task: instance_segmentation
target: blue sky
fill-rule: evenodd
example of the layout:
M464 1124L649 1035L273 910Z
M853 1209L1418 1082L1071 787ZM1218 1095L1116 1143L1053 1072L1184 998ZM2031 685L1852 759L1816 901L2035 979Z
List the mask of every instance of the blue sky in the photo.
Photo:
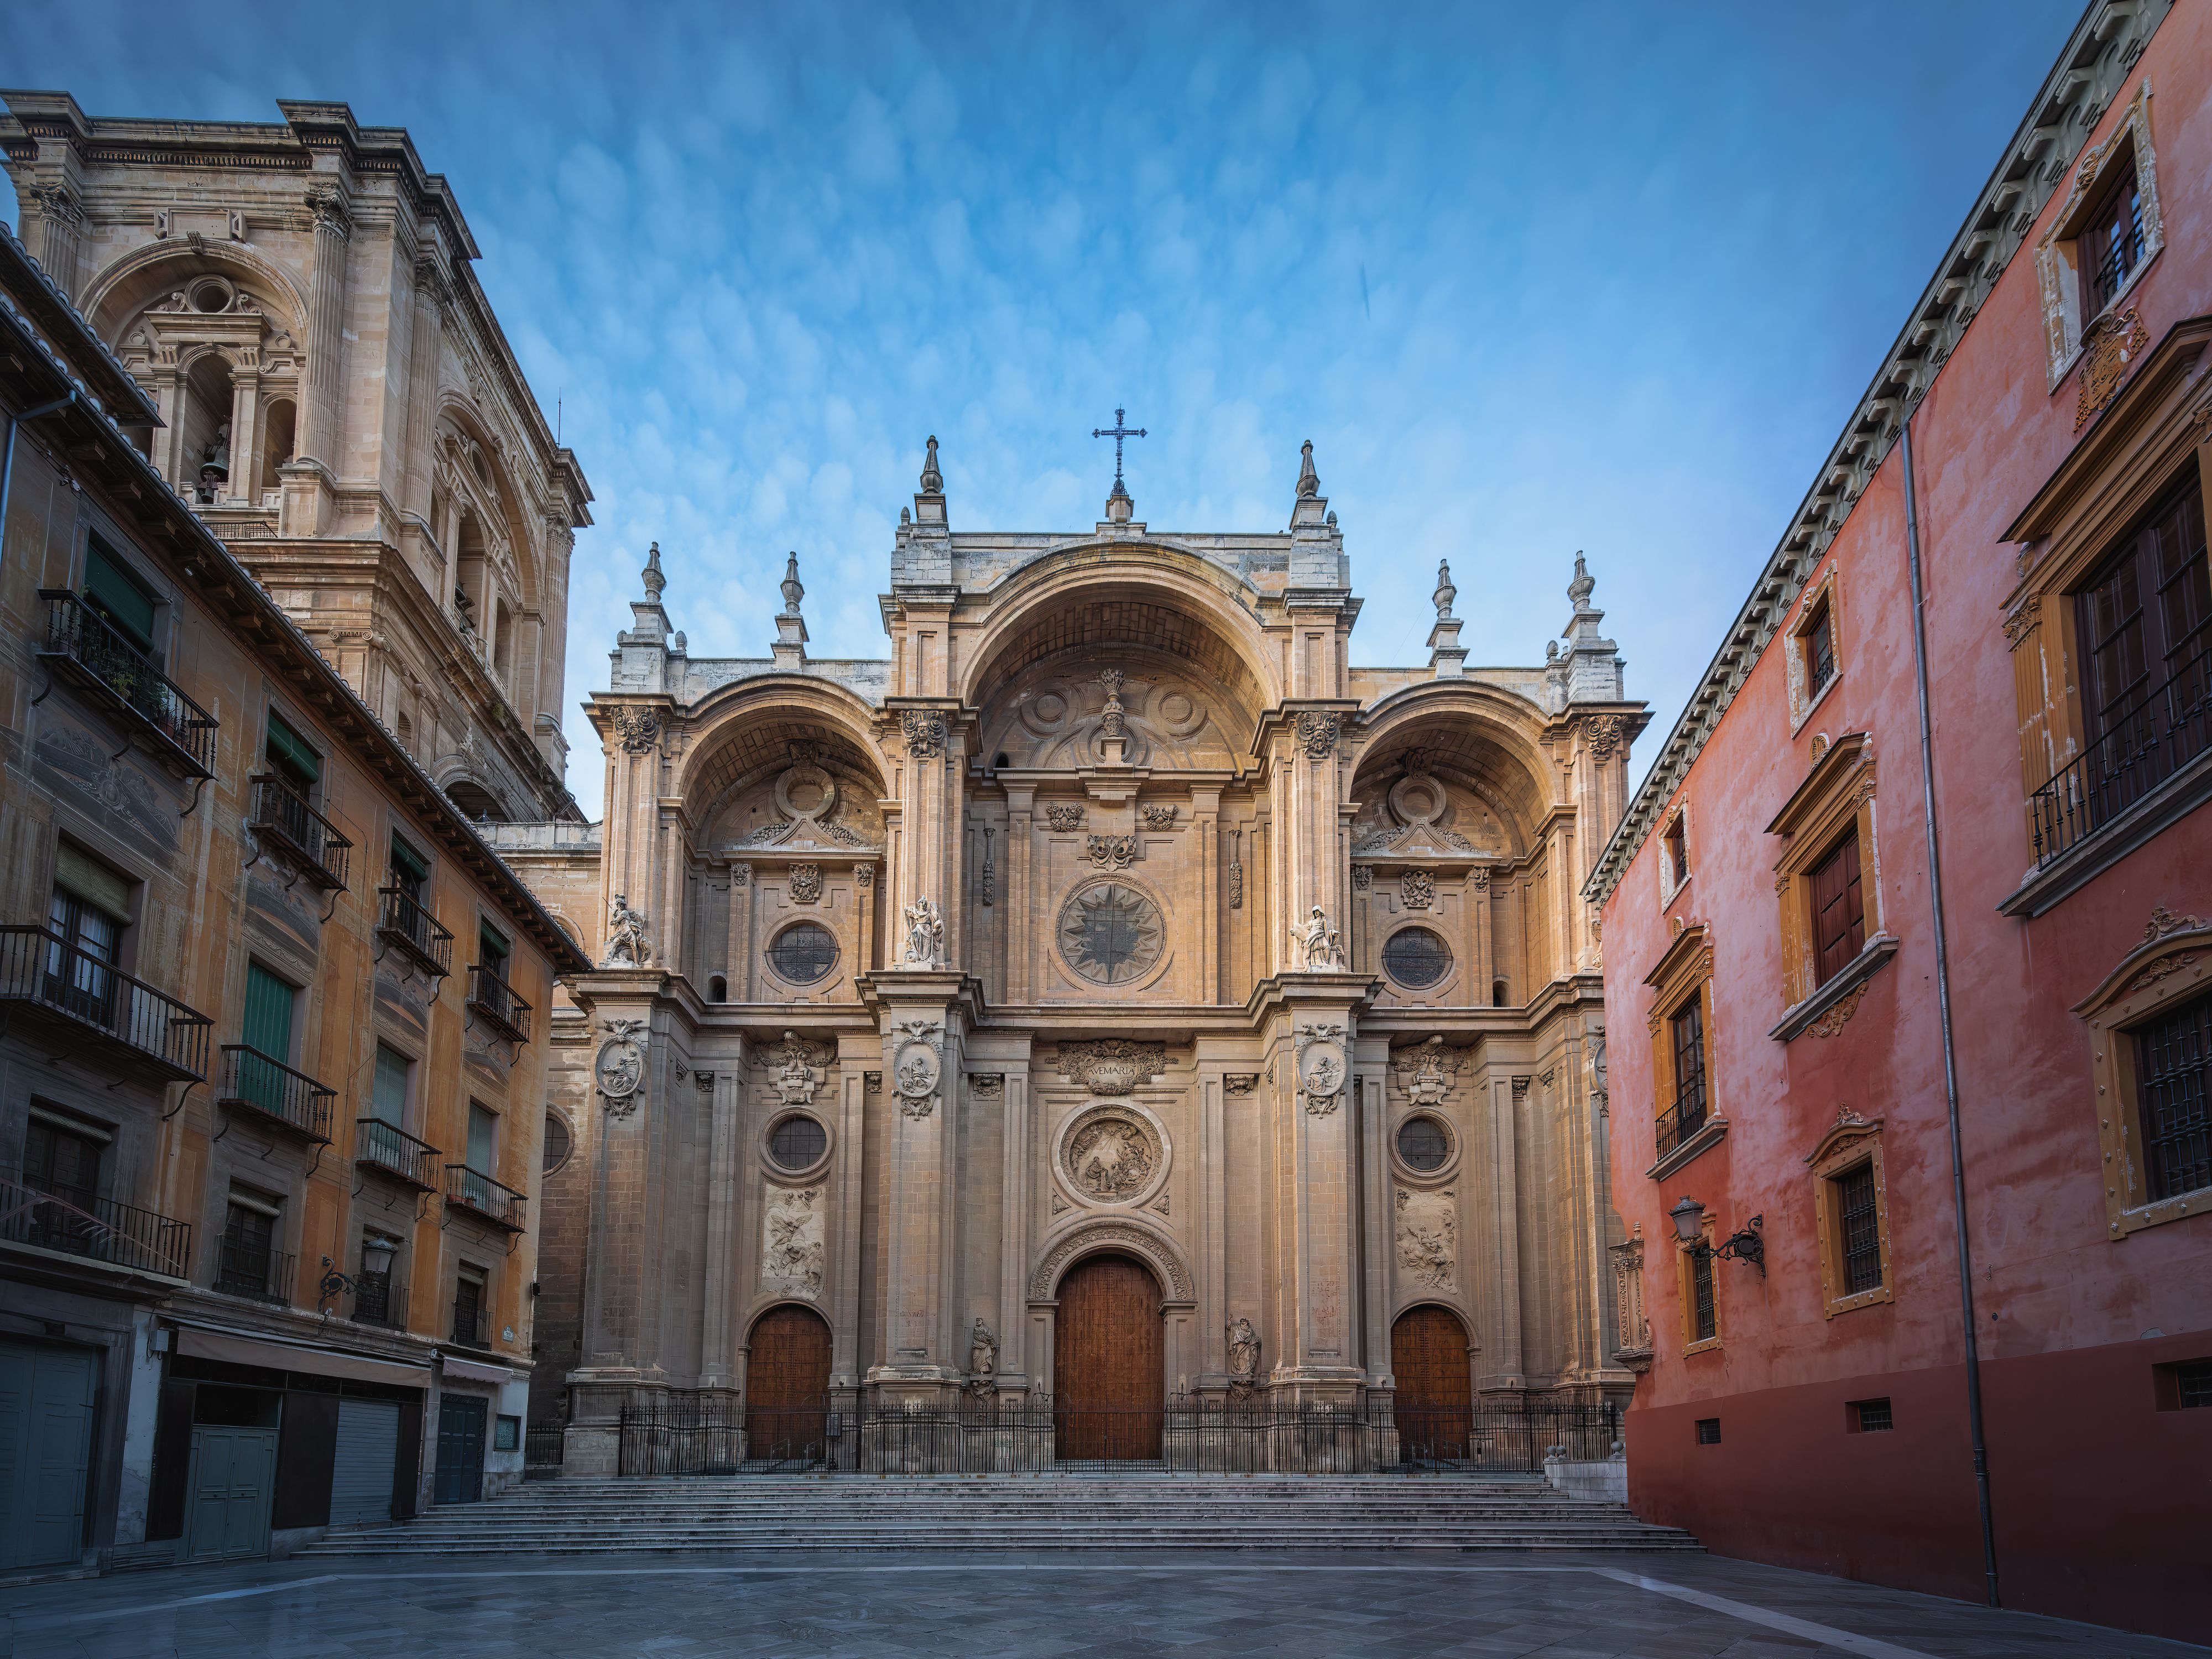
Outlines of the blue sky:
M273 121L276 97L345 100L365 125L401 125L453 186L483 252L477 268L523 366L598 493L572 577L569 784L596 817L602 768L576 703L597 687L648 542L661 543L672 611L695 654L766 654L786 550L799 553L814 655L879 656L890 535L930 433L939 435L956 529L1073 529L1102 515L1112 447L1088 435L1121 404L1152 435L1132 442L1127 477L1140 517L1163 531L1281 528L1309 436L1364 596L1355 661L1423 662L1437 561L1450 559L1474 663L1534 662L1565 621L1573 554L1586 550L1607 623L1656 718L1634 757L1639 776L2079 14L2075 0L1859 0L1857 4L1020 7L794 5L227 7L201 27L189 9L74 1L0 14L0 77L73 92L88 113Z

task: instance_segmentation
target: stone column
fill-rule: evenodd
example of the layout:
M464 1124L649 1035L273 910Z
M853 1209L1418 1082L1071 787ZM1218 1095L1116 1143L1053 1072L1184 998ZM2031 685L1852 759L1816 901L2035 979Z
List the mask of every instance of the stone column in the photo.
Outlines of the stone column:
M1217 864L1220 790L1218 786L1203 786L1192 788L1192 824L1188 865L1197 872L1198 975L1199 992L1195 1000L1211 1003L1222 999L1224 989L1220 965L1220 946L1223 932L1219 871Z
M1006 982L1001 994L1006 1002L1018 1005L1030 1001L1034 994L1031 984L1035 929L1050 924L1048 919L1038 918L1033 906L1031 887L1034 860L1034 787L1029 783L1006 783L1006 823L1003 901L1016 923L1008 927ZM1011 1319L1014 1304L1006 1310Z
M1480 1389L1515 1390L1523 1388L1517 1180L1517 1126L1531 1079L1525 1076L1489 1078L1491 1101L1488 1148L1485 1164L1488 1186L1480 1206L1491 1222L1488 1325L1482 1345L1492 1368L1479 1377Z
M282 533L290 538L326 533L335 503L335 479L343 463L343 400L345 364L343 321L347 297L351 220L344 193L335 182L324 178L308 188L304 204L313 222L313 258L309 283L306 347L294 462L280 469L286 488Z
M1194 1242L1198 1261L1201 1346L1195 1387L1203 1393L1218 1393L1228 1386L1225 1325L1231 1317L1227 1289L1228 1230L1226 1207L1225 1083L1222 1063L1204 1058L1200 1063L1199 1218Z
M1027 1066L1018 1070L1009 1066L1003 1085L1001 1225L1002 1255L996 1324L1001 1343L998 1382L1003 1392L1024 1394L1033 1386L1029 1357L1026 1279L1033 1252L1031 1236L1034 1211L1033 1125Z
M734 1321L739 1289L736 1278L744 1252L738 1226L743 1212L739 1188L743 1174L744 1080L748 1046L741 1036L733 1051L721 1056L708 1085L712 1097L708 1174L708 1213L705 1248L700 1386L708 1389L733 1389L738 1384ZM705 1083L709 1074L695 1072L694 1076Z
M230 501L248 506L258 503L259 377L250 369L234 370L229 473L224 486L224 497Z
M1270 1024L1272 1142L1276 1217L1275 1305L1268 1333L1275 1352L1270 1381L1285 1403L1354 1401L1365 1375L1358 1362L1361 1253L1358 1237L1358 1114L1351 1104L1354 1015L1366 989L1366 981L1346 973L1285 974L1281 1003ZM1334 1093L1320 1091L1324 1062L1334 1070Z
M757 999L753 946L753 866L748 862L734 860L730 867L730 896L726 948L727 994L730 1002L750 1002Z
M868 1038L856 1036L842 1039L835 1071L836 1153L827 1183L830 1196L827 1309L833 1334L830 1409L840 1414L846 1429L836 1449L838 1468L856 1468L859 1448L857 1421L860 1368L861 1229L867 1172L864 1158L865 1120L868 1104L866 1075L882 1066L881 1055Z
M22 205L35 213L32 224L24 226L33 254L68 298L76 298L83 216L80 191L65 181L29 185Z
M1370 1390L1394 1384L1389 1344L1390 1288L1396 1211L1389 1162L1388 1035L1361 1040L1357 1068L1360 1186L1360 1240L1364 1363Z
M405 489L403 510L428 522L434 469L433 443L442 346L442 315L447 295L434 243L427 241L414 266L415 289L409 357L404 436ZM441 543L440 551L444 561L449 562L453 550Z
M881 1229L885 1268L884 1353L866 1377L882 1400L933 1399L959 1388L967 1364L955 1301L957 1181L957 1091L962 1085L963 1011L958 1001L962 975L941 970L893 969L876 977L872 989L878 1002L886 1104L886 1194Z

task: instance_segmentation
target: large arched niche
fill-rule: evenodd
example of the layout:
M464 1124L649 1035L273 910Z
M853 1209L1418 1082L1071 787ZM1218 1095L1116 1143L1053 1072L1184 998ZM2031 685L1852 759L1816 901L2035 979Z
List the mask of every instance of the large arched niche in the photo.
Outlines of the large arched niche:
M700 851L726 850L793 815L815 807L825 787L834 789L836 802L825 818L869 848L885 844L881 801L888 789L881 758L868 732L867 710L855 701L845 710L826 696L795 696L781 687L717 696L693 725L697 736L679 785L694 818ZM780 782L791 799L779 800Z
M81 309L100 337L120 350L126 326L151 307L166 303L171 295L186 290L195 276L219 276L252 295L272 323L299 338L306 310L305 296L289 272L249 248L235 243L202 240L196 248L191 242L163 240L136 248L99 273L88 286Z
M1046 571L994 598L993 622L970 647L963 699L979 710L979 751L988 761L1002 753L1014 767L1070 768L1097 763L1109 690L1101 673L1117 672L1131 764L1229 769L1246 757L1255 721L1279 697L1264 635L1252 612L1212 583L1172 569L1103 570L1092 566L1081 572Z
M1517 860L1532 854L1551 803L1535 711L1492 687L1438 684L1418 689L1426 696L1402 695L1370 714L1350 799L1360 804L1352 830L1352 847L1378 851L1406 841L1405 832L1427 823L1446 836L1439 852L1469 850ZM1417 781L1431 777L1444 793L1441 802Z
M526 611L540 606L541 585L534 517L524 510L525 495L507 453L473 401L450 387L440 396L432 430L434 488L438 497L453 496L452 505L477 513L491 535L483 538L486 552L495 544L503 549L520 592L514 596ZM436 500L432 509L434 520L442 517L443 500ZM459 562L459 548L446 549L448 557Z

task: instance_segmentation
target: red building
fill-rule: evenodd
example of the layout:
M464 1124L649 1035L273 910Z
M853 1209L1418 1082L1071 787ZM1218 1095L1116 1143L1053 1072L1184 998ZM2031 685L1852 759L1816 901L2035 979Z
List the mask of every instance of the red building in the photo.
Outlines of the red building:
M1644 1517L1691 1528L1717 1552L2202 1641L2212 1633L2212 1582L2200 1540L2212 1474L2212 593L2203 526L2212 452L2212 8L2098 3L2083 17L1774 552L1584 891L1603 908L1613 1189L1627 1236L1614 1246L1624 1362L1644 1370L1626 1421L1631 1501Z

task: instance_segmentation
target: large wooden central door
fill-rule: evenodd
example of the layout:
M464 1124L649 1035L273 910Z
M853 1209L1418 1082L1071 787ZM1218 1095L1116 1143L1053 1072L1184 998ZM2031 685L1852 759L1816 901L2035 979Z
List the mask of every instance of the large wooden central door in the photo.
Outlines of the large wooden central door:
M1393 1324L1390 1361L1396 1382L1395 1415L1404 1457L1465 1458L1473 1424L1468 1339L1464 1326L1450 1310L1433 1304L1410 1309Z
M824 1319L809 1309L786 1304L769 1310L755 1324L750 1336L745 1390L747 1457L752 1459L818 1459L825 1438L828 1385L831 1362L831 1331Z
M1164 1361L1161 1291L1151 1271L1130 1256L1103 1255L1085 1260L1061 1280L1054 1331L1054 1391L1057 1455L1062 1459L1156 1460L1160 1457Z

